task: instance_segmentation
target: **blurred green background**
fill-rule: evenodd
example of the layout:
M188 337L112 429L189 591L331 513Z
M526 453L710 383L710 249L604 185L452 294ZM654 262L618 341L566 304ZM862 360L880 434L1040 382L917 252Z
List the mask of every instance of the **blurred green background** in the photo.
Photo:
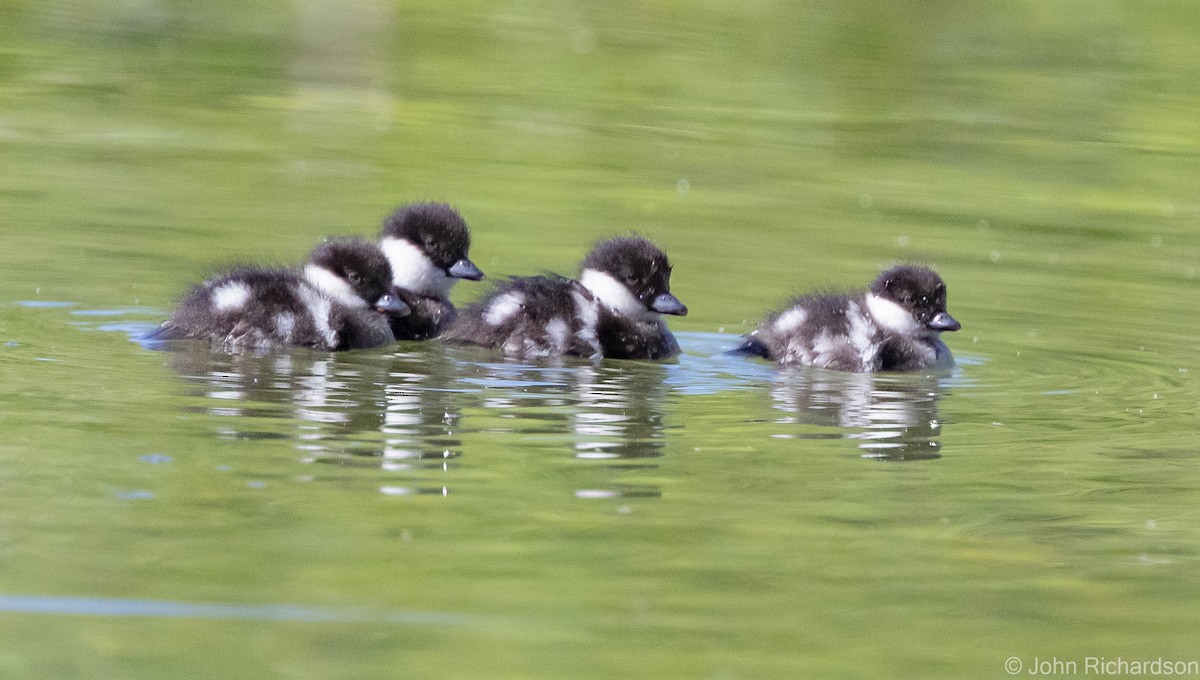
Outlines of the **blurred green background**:
M0 594L446 612L472 623L427 625L210 619L181 608L165 620L116 616L110 603L84 615L0 612L0 674L6 678L211 677L1005 677L1005 658L1196 658L1200 495L1195 291L1200 248L1200 5L1189 0L933 2L426 2L0 1ZM325 234L372 234L396 204L427 199L451 201L473 226L472 258L493 277L551 270L570 275L593 241L634 231L660 242L675 264L673 288L692 313L672 322L687 352L679 364L582 366L549 373L419 346L331 359L290 352L264 363L187 366L127 341L166 316L177 296L224 261L295 263ZM940 383L781 375L760 363L714 358L774 306L807 288L864 286L883 265L906 259L938 268L964 330L945 338L962 365ZM941 459L885 463L860 458L880 406L914 412L940 443ZM622 397L599 410L635 425L600 438L651 447L652 457L604 463L576 455L600 385ZM462 457L416 464L379 462L399 430L425 454L449 447ZM418 406L416 429L387 419L408 399ZM825 397L840 405L830 420L804 421ZM861 392L872 406L864 420L850 414ZM454 298L465 303L483 289L463 283Z

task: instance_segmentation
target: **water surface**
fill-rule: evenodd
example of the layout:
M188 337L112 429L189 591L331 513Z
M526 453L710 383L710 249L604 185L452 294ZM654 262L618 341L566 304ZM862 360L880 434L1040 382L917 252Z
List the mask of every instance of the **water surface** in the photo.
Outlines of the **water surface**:
M0 677L397 677L1004 677L1006 659L1196 659L1200 487L1194 304L1200 249L1197 8L1190 3L934 3L919 10L866 1L825 9L788 3L398 4L365 0L335 10L316 3L0 3L0 433ZM685 352L677 361L514 363L482 350L419 343L337 355L297 351L235 357L195 347L158 351L133 341L163 318L185 288L227 261L296 262L325 234L370 234L398 202L450 199L473 225L472 258L491 275L572 271L592 242L633 230L657 240L674 260L673 289L692 312L672 322ZM881 267L900 260L930 263L944 275L962 331L945 337L960 363L946 375L872 375L782 369L722 353L766 313L800 290L865 285ZM472 300L483 287L462 283L454 299Z

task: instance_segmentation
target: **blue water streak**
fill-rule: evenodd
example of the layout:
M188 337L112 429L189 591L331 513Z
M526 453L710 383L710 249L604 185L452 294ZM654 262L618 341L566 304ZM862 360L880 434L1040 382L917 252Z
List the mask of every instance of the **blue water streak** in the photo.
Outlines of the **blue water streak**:
M0 595L0 612L88 616L273 621L294 622L381 623L413 625L459 625L471 622L473 617L437 612L399 611L383 611L363 609L334 609L300 605L276 604L196 603L169 601L79 597L24 595Z

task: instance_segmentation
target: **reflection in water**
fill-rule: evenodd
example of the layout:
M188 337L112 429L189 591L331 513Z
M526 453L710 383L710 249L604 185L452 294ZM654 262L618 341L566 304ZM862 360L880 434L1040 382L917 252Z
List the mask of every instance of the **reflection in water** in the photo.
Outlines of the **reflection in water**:
M768 386L776 413L773 436L784 438L845 438L855 440L865 457L892 460L939 458L940 426L936 405L949 379L905 374L850 374L809 369L777 370L716 354L684 355L678 363L569 361L535 365L501 361L474 349L428 343L418 346L399 345L394 353L353 352L334 355L300 351L251 356L212 352L205 346L186 346L166 353L168 363L191 385L189 410L208 416L219 436L234 439L278 439L292 442L306 462L383 470L378 489L386 495L449 494L456 481L452 474L464 453L464 439L478 443L471 454L577 460L580 478L572 483L577 498L660 496L660 487L643 481L641 473L657 468L666 446L665 423L673 395ZM740 370L754 377L735 377Z
M218 417L217 433L223 437L241 439L295 439L297 448L309 454L305 460L342 465L381 465L385 469L412 469L415 460L437 459L438 463L458 455L460 443L452 433L459 414L449 387L455 378L443 353L426 351L416 355L403 354L352 353L331 355L301 351L269 353L261 356L224 354L199 345L168 352L168 364L194 387L191 395L204 398L204 403L189 410Z
M653 458L662 456L663 438L663 403L666 392L664 367L657 364L638 364L635 371L632 366L591 365L579 367L573 374L576 403L572 413L572 427L579 440L575 443L576 456L580 458L613 459Z
M513 363L475 363L463 366L471 375L464 380L479 386L479 407L491 422L483 427L486 432L504 433L511 439L572 450L577 459L601 461L604 469L612 471L643 470L658 467L652 460L663 455L665 399L668 391L665 366L647 362L601 362L571 361L569 365L533 365ZM622 483L608 479L604 488L576 489L577 498L660 496L660 488L642 483Z
M510 433L505 439L558 454L568 450L578 459L599 460L607 470L646 469L650 459L662 456L666 367L656 364L629 362L540 366L468 360L462 349L430 344L413 353L346 353L333 355L300 351L271 353L259 356L213 352L203 345L182 346L166 353L168 365L187 380L190 396L201 400L185 409L212 417L218 436L233 439L281 439L294 441L307 462L377 468L412 479L380 486L384 494L450 493L444 474L463 453L460 426L468 409L470 426L475 433ZM640 484L609 484L605 489L577 489L579 497L657 496L660 490Z
M940 457L940 427L936 406L942 387L937 377L908 374L879 374L845 373L807 369L793 369L779 371L771 390L774 407L785 414L774 422L787 425L810 425L839 428L837 433L822 433L791 427L776 436L786 438L857 438L864 457L891 460L931 459Z
M460 456L462 443L457 434L461 413L461 390L455 389L456 377L453 363L439 347L434 351L394 356L384 391L384 407L382 429L384 436L383 469L395 471L438 468L448 472L450 460ZM402 487L391 487L392 493ZM444 494L447 490L443 487L439 490Z

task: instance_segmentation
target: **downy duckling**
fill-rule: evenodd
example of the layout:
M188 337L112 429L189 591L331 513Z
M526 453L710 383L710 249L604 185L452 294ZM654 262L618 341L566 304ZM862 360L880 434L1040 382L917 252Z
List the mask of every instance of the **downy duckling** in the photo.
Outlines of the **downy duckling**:
M232 269L197 286L185 296L172 316L148 336L148 340L207 339L230 351L259 351L282 347L300 347L324 351L372 348L395 342L385 315L404 315L408 307L391 292L391 271L387 260L377 245L358 238L336 238L317 245L302 271L249 267Z
M432 201L401 206L385 219L379 242L392 268L392 280L396 294L412 309L409 315L391 317L391 327L397 340L425 340L436 336L456 317L456 311L449 299L450 289L461 279L476 281L484 279L484 273L469 259L470 233L465 220L449 205Z
M668 290L671 267L664 252L643 237L620 237L599 243L584 260L578 281L556 276L514 277L499 284L479 301L467 307L445 334L446 340L502 349L509 357L525 359L565 355L595 358L658 359L677 356L680 348L661 315L686 315L687 307Z
M887 269L873 281L867 291L844 294L811 294L794 299L782 310L769 315L734 351L763 357L785 365L806 365L853 372L912 371L953 367L954 361L950 350L939 338L940 332L960 330L961 325L946 312L946 285L937 273L925 267L902 265Z

